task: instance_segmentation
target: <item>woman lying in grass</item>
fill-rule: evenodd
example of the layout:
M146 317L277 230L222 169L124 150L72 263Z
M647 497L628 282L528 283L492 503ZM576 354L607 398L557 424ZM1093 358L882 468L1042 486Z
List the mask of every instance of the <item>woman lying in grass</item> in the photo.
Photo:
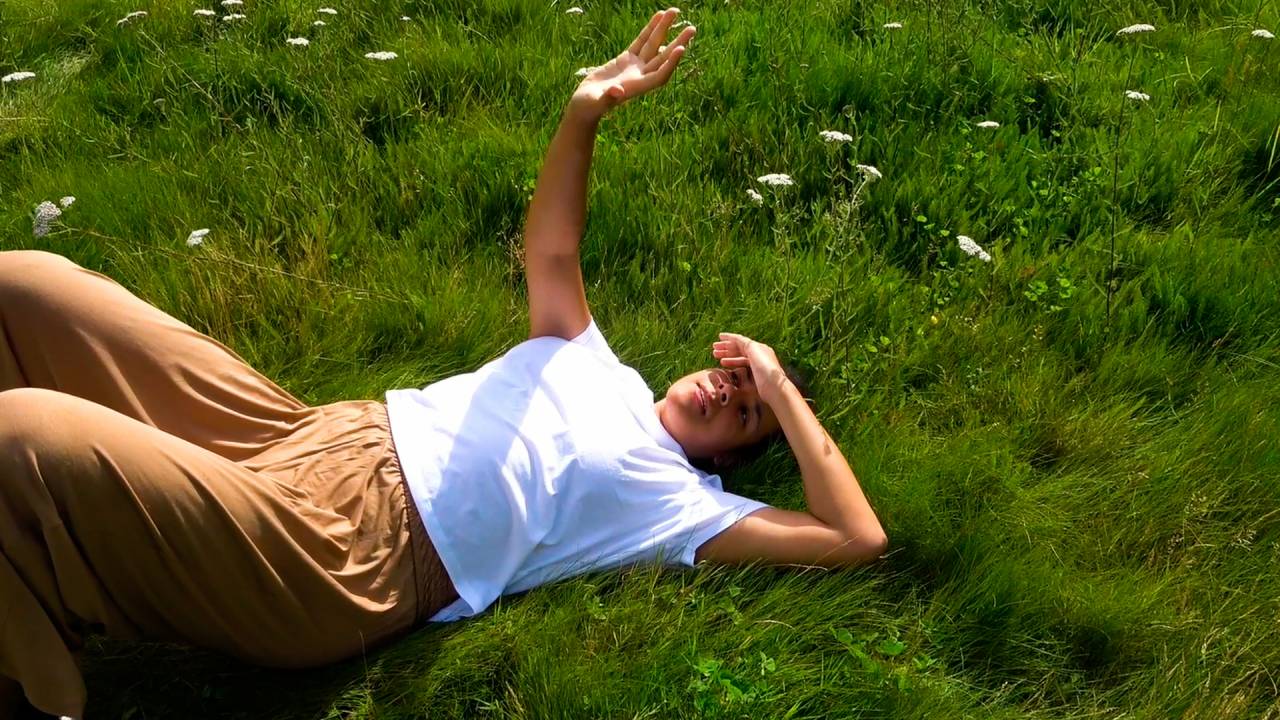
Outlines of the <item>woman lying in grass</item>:
M148 304L106 276L41 250L0 252L0 704L4 718L24 702L51 714L82 718L88 697L75 657L88 634L187 642L269 667L312 667L356 656L428 620L448 621L481 613L499 597L577 574L638 563L786 563L846 567L870 561L885 551L886 535L845 460L809 408L804 393L767 345L726 332L710 348L719 365L682 376L657 401L641 377L613 354L589 312L579 263L586 183L597 123L612 108L667 83L695 32L691 25L660 50L676 11L657 12L624 53L587 75L572 96L551 144L528 215L525 244L531 327L529 339L481 368L421 388L390 390L385 403L360 399L310 408L257 372L228 348ZM784 436L799 462L810 511L782 510L724 491L716 474L764 443Z
M645 530L652 533L671 522L679 526L689 544L666 560L683 561L808 563L833 567L861 564L883 553L886 536L842 454L810 410L794 373L787 374L770 347L734 333L722 333L711 349L721 366L691 373L674 382L651 410L631 402L628 392L644 395L646 388L636 372L617 363L589 313L578 256L578 243L585 225L585 190L597 123L609 110L667 83L697 29L689 25L665 48L659 49L679 11L673 8L656 14L624 53L586 76L572 96L548 152L529 211L525 232L525 256L532 342L552 353L567 342L594 350L604 368L600 388L587 381L559 392L585 392L587 402L627 405L633 418L590 415L591 423L576 427L569 417L564 430L576 433L605 428L624 479L661 477L679 484L696 480L690 497L671 489L653 494L658 507ZM780 432L785 434L802 472L810 512L778 510L704 486L718 480L695 469L726 467ZM600 481L615 479L616 473L603 466ZM585 367L574 377L590 378ZM621 425L639 425L643 433Z

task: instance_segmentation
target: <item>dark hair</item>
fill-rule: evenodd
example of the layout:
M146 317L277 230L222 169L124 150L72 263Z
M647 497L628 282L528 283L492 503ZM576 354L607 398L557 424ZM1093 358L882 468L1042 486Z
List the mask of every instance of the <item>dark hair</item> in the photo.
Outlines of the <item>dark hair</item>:
M690 458L690 464L706 473L725 475L726 471L746 464L757 459L773 447L787 443L785 433L781 429L750 445L740 447L726 453L733 459L728 466L717 466L712 458ZM782 362L782 368L788 378L805 400L812 404L813 398L811 371Z

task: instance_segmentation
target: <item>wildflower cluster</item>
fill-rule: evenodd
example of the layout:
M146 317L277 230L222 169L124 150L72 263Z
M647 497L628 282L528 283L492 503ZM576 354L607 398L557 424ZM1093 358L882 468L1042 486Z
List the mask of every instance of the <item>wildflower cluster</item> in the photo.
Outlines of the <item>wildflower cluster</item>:
M70 206L76 199L72 196L65 196L60 199L58 204L48 201L43 201L35 207L35 214L33 220L33 237L45 237L49 232L53 223L61 217L63 209Z
M1134 24L1121 29L1117 31L1117 35L1125 35L1149 32L1153 32L1156 28L1152 25L1148 24Z
M991 256L973 240L967 236L963 235L957 235L956 239L962 251L971 256L979 257L983 262L991 262Z
M118 26L129 23L131 21L136 18L144 17L148 15L148 11L135 11L129 13L121 19L117 20L116 25Z

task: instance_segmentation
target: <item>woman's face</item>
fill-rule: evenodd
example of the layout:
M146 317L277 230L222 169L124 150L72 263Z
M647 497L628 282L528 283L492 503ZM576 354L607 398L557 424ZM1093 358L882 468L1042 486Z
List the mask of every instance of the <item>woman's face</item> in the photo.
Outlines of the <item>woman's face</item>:
M689 458L713 458L764 439L780 429L780 424L770 407L760 399L749 368L716 368L696 371L678 379L669 388L664 398L655 403L655 410L668 433L679 443Z

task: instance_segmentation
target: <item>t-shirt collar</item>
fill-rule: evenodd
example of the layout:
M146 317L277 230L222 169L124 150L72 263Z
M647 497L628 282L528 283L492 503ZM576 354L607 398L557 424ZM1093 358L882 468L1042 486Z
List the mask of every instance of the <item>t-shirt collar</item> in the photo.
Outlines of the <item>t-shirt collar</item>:
M679 456L701 481L709 484L716 489L722 489L721 480L717 474L709 474L692 465L683 448L666 429L656 411L652 410L644 414L642 425L659 446L672 452Z

